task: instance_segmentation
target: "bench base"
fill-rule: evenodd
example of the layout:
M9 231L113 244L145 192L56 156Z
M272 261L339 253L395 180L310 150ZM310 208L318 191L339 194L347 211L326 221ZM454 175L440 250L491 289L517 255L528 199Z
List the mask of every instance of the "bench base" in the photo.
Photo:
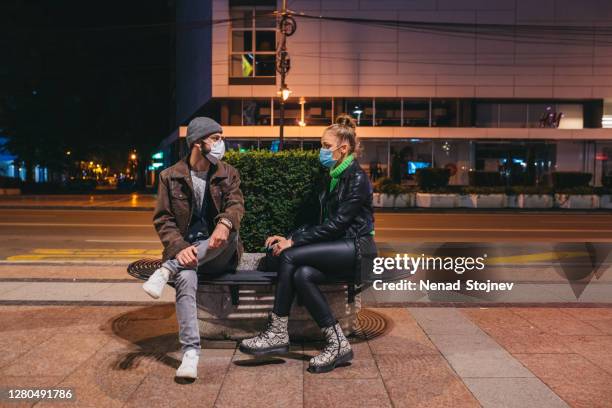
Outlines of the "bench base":
M240 302L237 306L232 303L230 289L226 286L211 285L198 288L197 296L199 325L202 338L214 340L228 339L237 340L255 335L265 328L268 312L272 309L274 296L273 286L254 286L240 285ZM347 289L345 285L322 285L320 287L330 305L332 311L342 327L345 334L349 335L354 332L357 321L357 314L361 308L360 295L355 296L355 302L347 304ZM322 339L321 331L305 308L294 301L289 320L289 332L292 340L313 340Z

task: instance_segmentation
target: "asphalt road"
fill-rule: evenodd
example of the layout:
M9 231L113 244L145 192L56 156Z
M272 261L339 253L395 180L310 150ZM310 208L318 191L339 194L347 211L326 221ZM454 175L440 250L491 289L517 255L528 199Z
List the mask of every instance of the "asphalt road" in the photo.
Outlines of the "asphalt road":
M159 255L161 246L151 223L152 211L61 210L15 209L0 209L0 260L75 259L124 259ZM612 216L607 214L527 213L416 213L376 213L376 240L380 245L419 242L511 242L518 243L541 242L612 242Z

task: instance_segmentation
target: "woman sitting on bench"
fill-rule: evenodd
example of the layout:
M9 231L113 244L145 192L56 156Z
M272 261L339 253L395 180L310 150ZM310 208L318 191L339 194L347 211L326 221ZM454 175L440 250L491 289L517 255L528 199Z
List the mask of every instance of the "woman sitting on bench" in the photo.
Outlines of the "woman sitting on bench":
M273 249L273 255L281 256L273 310L270 312L266 329L255 337L243 340L240 345L241 352L256 355L283 353L289 351L288 318L293 300L297 291L307 309L323 332L327 343L322 352L310 360L308 371L315 373L327 372L353 359L353 353L350 346L318 285L324 282L327 276L354 278L360 271L362 260L375 258L377 252L374 240L374 224L372 204L372 189L369 179L356 160L360 152L353 118L347 115L340 115L334 124L326 129L321 139L320 161L323 166L330 168L329 179L319 197L321 204L321 214L320 225L305 226L292 233L289 237L273 236L267 238L266 246Z

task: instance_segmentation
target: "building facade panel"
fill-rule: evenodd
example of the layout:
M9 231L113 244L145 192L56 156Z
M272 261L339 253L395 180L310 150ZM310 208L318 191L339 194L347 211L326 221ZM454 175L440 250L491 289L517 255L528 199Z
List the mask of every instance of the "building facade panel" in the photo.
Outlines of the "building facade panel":
M549 182L551 171L586 171L593 174L593 184L600 185L604 176L612 175L612 128L612 107L612 48L609 36L594 28L609 25L612 3L595 0L579 2L571 0L437 0L384 0L318 1L298 0L289 2L291 11L313 17L360 19L342 22L296 15L297 32L286 40L292 64L286 82L292 92L286 103L284 129L287 148L317 148L318 139L338 113L349 113L358 120L358 133L365 147L364 167L380 166L383 174L390 175L393 158L401 157L402 181L414 182L414 170L424 166L451 166L458 169L450 182L466 185L469 171L522 171L528 166L536 166L537 182ZM198 80L209 84L213 97L191 116L207 114L221 121L230 148L274 148L279 132L279 75L275 73L275 50L280 36L259 13L280 7L281 2L213 0L211 40L200 48L211 50L212 68ZM249 28L233 16L251 12L254 17ZM552 37L537 30L537 26L559 26ZM569 36L567 26L574 26L581 34ZM536 25L528 29L515 24Z

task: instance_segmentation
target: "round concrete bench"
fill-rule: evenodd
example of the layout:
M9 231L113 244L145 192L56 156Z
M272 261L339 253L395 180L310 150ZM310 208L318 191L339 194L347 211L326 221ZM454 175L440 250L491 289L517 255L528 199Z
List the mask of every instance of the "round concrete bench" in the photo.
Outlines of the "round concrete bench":
M238 285L216 284L212 280L205 284L200 283L197 294L198 316L201 336L206 339L239 339L255 335L265 327L268 312L272 309L274 298L274 287L270 284L249 285L247 281ZM334 283L320 286L332 310L347 335L353 334L357 326L357 315L361 308L360 294L347 293L351 285ZM289 331L293 340L313 340L322 338L320 330L304 307L299 305L294 300L289 321ZM140 279L147 279L161 264L161 260L148 259L134 262L128 266L128 273ZM249 271L257 271L260 260L266 255L262 253L244 253L237 271L244 275ZM239 302L237 302L236 292L239 292Z

